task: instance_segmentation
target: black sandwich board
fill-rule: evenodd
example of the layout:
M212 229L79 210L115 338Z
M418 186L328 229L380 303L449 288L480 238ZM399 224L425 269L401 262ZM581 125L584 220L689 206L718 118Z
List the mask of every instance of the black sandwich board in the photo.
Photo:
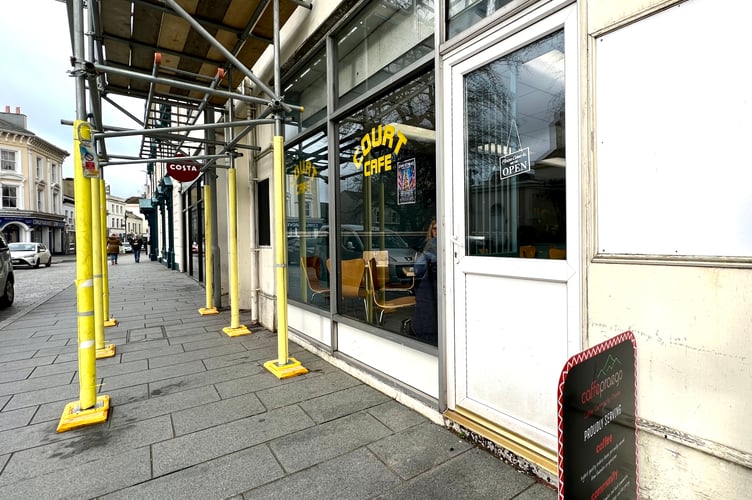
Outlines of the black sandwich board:
M639 498L637 449L636 364L636 343L632 332L627 331L570 358L561 373L558 391L558 425L559 499L611 500Z

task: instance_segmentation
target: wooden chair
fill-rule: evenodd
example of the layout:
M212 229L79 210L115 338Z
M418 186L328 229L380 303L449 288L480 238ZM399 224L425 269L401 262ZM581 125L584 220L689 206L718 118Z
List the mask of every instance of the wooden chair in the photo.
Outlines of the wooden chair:
M311 302L313 302L316 296L319 295L329 298L330 289L322 285L319 278L320 274L320 258L317 256L309 256L307 257L301 257L301 268L305 274L308 287L312 294L311 297Z
M548 252L550 260L551 259L555 259L562 260L566 259L566 249L557 248L553 247L550 247Z
M366 284L368 295L371 299L375 307L379 312L378 324L381 325L383 321L383 312L392 312L402 308L413 307L416 305L416 297L413 295L406 295L390 299L386 299L386 289L379 290L375 285L378 283L377 270L377 263L375 258L371 258L368 263L367 268L368 275L366 280Z
M362 258L341 260L341 279L340 281L341 287L340 291L342 298L355 298L362 299L365 307L366 316L368 316L368 312L367 293L365 289L361 287L364 278L365 262ZM327 259L327 267L331 274L330 259Z
M401 292L412 293L415 283L414 273L406 283L394 284L390 282L390 276L388 250L379 250L377 251L363 251L363 259L367 264L373 258L376 262L376 268L374 288L377 290L393 292Z
M535 258L536 256L537 250L535 246L531 245L524 245L519 247L519 256L525 258Z

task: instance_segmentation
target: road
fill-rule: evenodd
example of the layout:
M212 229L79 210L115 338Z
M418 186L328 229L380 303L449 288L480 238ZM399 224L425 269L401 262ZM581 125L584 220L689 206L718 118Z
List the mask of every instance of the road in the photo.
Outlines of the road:
M0 310L0 331L7 320L38 305L69 286L73 286L75 282L76 268L75 256L69 255L67 256L53 256L52 264L49 268L43 266L37 269L18 266L14 268L15 282L15 302L10 308Z

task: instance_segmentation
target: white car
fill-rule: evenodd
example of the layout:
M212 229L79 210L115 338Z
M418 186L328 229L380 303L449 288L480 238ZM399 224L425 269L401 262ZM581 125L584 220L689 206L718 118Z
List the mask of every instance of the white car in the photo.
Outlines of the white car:
M43 243L29 242L15 242L8 244L11 254L11 258L13 266L20 265L25 265L31 267L39 268L42 263L48 268L52 262L52 256L47 247Z

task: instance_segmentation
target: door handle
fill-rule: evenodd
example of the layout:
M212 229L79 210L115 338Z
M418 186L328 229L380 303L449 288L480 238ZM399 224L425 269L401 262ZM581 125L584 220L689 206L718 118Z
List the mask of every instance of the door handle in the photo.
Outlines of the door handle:
M465 245L461 238L456 235L452 235L450 239L454 246L453 252L455 264L459 264L462 257L458 255L457 247L464 249Z

